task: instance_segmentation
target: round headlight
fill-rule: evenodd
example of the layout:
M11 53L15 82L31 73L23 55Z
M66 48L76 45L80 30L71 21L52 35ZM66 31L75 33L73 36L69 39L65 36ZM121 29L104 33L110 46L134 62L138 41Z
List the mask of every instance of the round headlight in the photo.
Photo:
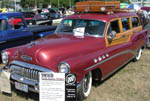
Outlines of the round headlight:
M67 62L63 62L59 64L58 67L58 71L61 73L69 73L70 72L70 68L69 64L65 63Z
M1 54L2 62L3 64L7 64L8 62L8 53L6 51L2 51Z

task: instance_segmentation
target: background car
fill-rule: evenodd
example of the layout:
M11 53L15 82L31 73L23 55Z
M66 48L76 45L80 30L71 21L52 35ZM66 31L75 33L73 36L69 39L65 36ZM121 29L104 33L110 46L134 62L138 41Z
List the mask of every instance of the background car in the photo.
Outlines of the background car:
M40 13L45 14L48 16L53 19L57 19L60 18L60 14L59 9L49 8L45 9L42 9L42 12Z

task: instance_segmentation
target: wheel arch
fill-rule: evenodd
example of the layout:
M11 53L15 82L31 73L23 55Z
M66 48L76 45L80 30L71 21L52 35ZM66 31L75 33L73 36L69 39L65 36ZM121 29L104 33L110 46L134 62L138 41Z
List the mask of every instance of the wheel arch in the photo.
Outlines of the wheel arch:
M93 85L95 85L95 86L100 84L102 79L102 73L101 69L97 68L93 70L92 71L92 75L93 81Z
M146 46L142 46L141 49L144 49L145 47Z

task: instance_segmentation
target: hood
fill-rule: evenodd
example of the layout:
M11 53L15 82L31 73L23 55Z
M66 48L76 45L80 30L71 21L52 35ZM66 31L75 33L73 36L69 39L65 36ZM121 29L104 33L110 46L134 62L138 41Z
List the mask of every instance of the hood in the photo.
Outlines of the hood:
M18 57L23 61L27 62L27 61L32 64L36 64L41 66L46 67L54 71L57 71L55 67L55 69L52 67L54 67L60 63L61 62L66 60L64 59L72 58L76 56L87 54L89 54L98 50L99 50L105 46L105 41L104 37L102 38L99 37L99 38L87 36L82 37L78 37L70 35L60 34L53 34L41 39L30 43L19 49L19 53ZM32 57L32 61L24 60L22 60L20 57L23 56L27 56Z

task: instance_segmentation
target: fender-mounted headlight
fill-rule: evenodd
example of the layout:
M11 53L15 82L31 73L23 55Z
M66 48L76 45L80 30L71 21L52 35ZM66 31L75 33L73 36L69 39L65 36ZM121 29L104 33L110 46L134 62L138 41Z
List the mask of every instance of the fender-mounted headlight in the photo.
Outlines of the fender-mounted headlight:
M69 73L70 71L70 65L68 63L64 62L63 62L59 64L58 67L58 71L61 73Z
M8 62L8 54L5 50L1 52L1 56L2 62L3 64L7 64Z

